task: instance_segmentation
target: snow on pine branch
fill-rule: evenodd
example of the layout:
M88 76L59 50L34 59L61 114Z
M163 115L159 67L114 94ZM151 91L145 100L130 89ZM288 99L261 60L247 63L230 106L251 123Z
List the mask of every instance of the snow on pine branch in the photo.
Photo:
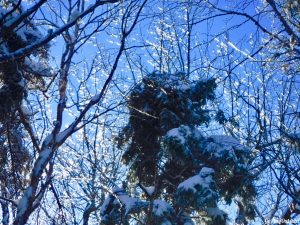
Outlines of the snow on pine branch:
M193 193L197 193L198 189L200 188L204 190L207 189L209 189L214 181L213 182L212 175L214 174L214 170L212 168L204 167L203 167L199 173L199 174L189 178L178 185L178 190L183 191L192 191Z
M100 211L100 213L102 217L102 221L110 221L108 220L118 221L119 219L120 213L120 209L123 216L126 216L131 213L137 212L144 208L148 206L148 203L137 198L130 197L124 190L116 186L116 187L113 188L112 193L109 194L102 205Z

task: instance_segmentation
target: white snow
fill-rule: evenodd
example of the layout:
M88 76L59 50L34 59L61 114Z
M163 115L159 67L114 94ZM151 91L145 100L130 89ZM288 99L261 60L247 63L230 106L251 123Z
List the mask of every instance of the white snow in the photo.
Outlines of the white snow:
M27 39L30 38L34 37L37 39L43 38L41 32L37 29L35 27L35 23L34 25L32 21L28 24L22 23L18 26L16 30L16 34L25 42L26 42L30 41ZM18 10L16 10L8 15L5 19L5 26L8 27L10 26L22 16ZM1 16L7 13L7 12L11 10L9 9L6 10L1 7L0 8L0 14Z
M201 176L205 176L214 174L215 173L214 169L207 167L203 167L200 172Z
M208 215L214 218L219 217L221 217L224 221L225 219L226 213L218 208L216 207L214 208L207 208L206 211Z
M147 186L149 187L144 186L143 187L149 196L152 196L155 191L155 186Z
M227 149L232 149L230 148L234 147L238 149L242 149L244 148L243 145L240 144L239 141L234 138L230 136L224 135L211 135L213 136L209 136L214 140L214 142L223 146Z
M5 14L7 11L8 10L3 9L5 8L0 7L0 14L1 16Z
M20 107L23 114L25 116L29 117L34 115L33 111L29 106L21 105L21 107Z
M25 191L23 195L23 196L19 202L18 207L18 211L17 218L18 216L19 215L25 214L24 213L28 207L29 198L32 196L33 192L33 190L31 186L29 186Z
M57 143L61 143L67 136L71 134L72 129L74 128L73 126L69 126L68 128L62 131L57 134L55 140Z
M111 202L113 199L113 204L116 205L121 205L124 210L125 208L125 215L126 215L132 212L133 210L133 212L141 207L144 207L148 205L148 203L144 201L142 201L136 198L131 197L122 189L116 186L115 186L112 191L112 192L105 200L101 207L100 212L103 216L106 212L106 210L108 206Z
M173 210L173 209L170 205L170 204L165 201L156 199L156 200L153 201L153 214L159 217L164 216L166 214L170 214Z
M170 89L175 89L183 91L190 89L190 84L189 86L188 81L184 73L170 74L165 73L167 74L161 73L163 74L152 74L150 75L150 79L151 79L158 82L163 85L162 90L163 88Z
M122 195L123 194L119 195L118 194L118 198L121 202L124 207L125 205L125 215L127 215L134 207L136 205L137 199L130 197L126 194Z
M174 128L168 131L166 135L167 138L173 138L177 140L183 145L186 143L186 137L191 135L192 134L191 129L187 126L182 125L178 128Z
M183 91L188 90L190 87L184 79L184 75L182 74L167 74L162 77L165 79L164 84L165 82L165 87L171 88L175 88Z
M100 96L101 95L98 94L94 95L91 99L91 101L95 102L99 100Z
M206 147L207 150L212 152L215 156L216 157L223 157L225 153L229 155L235 160L237 160L237 157L235 153L235 150L241 150L245 149L245 147L239 143L236 139L230 136L222 135L213 135L209 137L213 140L210 143L209 141Z
M52 77L53 75L53 74L50 67L44 62L38 61L40 62L37 62L33 60L28 57L26 57L24 63L26 67L27 67L29 71L35 74L37 74L44 77Z
M33 176L34 176L38 175L44 168L42 167L46 165L45 164L50 156L51 152L52 154L52 149L49 147L47 147L43 149L40 153L38 159L37 159L32 172Z
M125 215L129 213L136 205L139 200L137 198L133 198L127 195L125 191L122 189L118 187L114 187L113 190L113 192L116 196L115 195L116 199L115 201L119 201L125 208Z
M183 125L179 126L181 127L175 128L174 128L168 131L165 137L168 138L173 138L177 140L183 145L187 144L186 143L186 139L189 137L193 137L195 139L199 139L203 138L203 137L200 131L194 128L192 128L192 131L190 127Z
M213 182L212 176L214 172L213 168L203 167L199 173L199 174L189 178L178 185L178 189L188 190L192 190L195 194L197 191L196 186L200 186L203 188L209 188L211 183Z
M25 26L21 26L21 27L17 29L16 34L23 40L21 41L27 42L28 41L25 32L26 34L26 28L25 27L27 26L23 25Z
M173 138L177 140L182 144L185 144L185 140L184 135L183 137L179 130L179 128L174 128L167 132L166 137L171 138Z

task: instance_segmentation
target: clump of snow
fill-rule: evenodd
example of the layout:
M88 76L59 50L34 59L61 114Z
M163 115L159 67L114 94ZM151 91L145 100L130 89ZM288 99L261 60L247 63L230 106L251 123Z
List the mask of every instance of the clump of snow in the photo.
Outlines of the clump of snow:
M165 136L167 138L171 138L179 141L181 143L179 144L185 145L187 140L187 138L192 137L198 139L202 138L202 135L200 131L196 129L190 128L190 127L185 125L181 125L180 127L169 130Z
M143 186L144 189L150 197L151 196L154 194L155 190L155 186L149 186L147 187Z
M7 9L6 11L3 7L0 7L0 15L1 17L5 14L7 13Z
M194 192L192 193L196 193L198 191L195 187L199 186L203 188L201 189L210 188L211 184L213 181L212 177L214 173L214 171L212 168L204 167L203 167L198 174L194 176L189 178L178 185L178 189L181 189L186 191L188 190Z
M38 61L40 62L37 62L33 60L28 57L26 57L24 63L24 64L29 72L34 73L32 74L38 75L44 77L52 77L53 75L53 74L50 67L44 62Z
M20 105L22 106L20 107L22 112L24 116L29 117L34 115L34 113L32 109L28 106L24 105Z
M218 218L218 216L221 220L225 220L227 215L225 212L220 209L216 207L214 208L208 208L205 210L207 213L207 215L213 218Z
M237 140L231 136L223 135L214 135L210 136L214 141L214 142L221 145L225 148L227 149L231 149L233 147L237 149L242 149L244 148L243 145L240 144L238 140Z
M200 172L199 174L203 177L209 176L214 174L215 173L214 169L207 167L203 167Z
M165 201L156 199L156 200L153 201L153 211L152 211L154 215L158 217L162 217L169 214L173 212L173 208L170 205L170 204Z
M125 208L125 215L126 215L130 212L132 208L134 208L139 200L137 198L133 198L127 195L127 193L122 189L118 187L114 187L116 188L113 188L113 192L116 196L116 201L120 202L123 207Z
M183 137L183 132L179 129L181 128L174 128L167 132L166 137L168 138L172 138L179 141L182 145L184 145L186 140L185 139L184 135Z
M230 136L222 135L213 135L206 139L208 140L206 147L206 150L214 154L214 156L220 158L224 157L225 154L236 161L238 161L238 159L235 151L237 150L240 151L245 149L245 147L239 143L236 139Z
M145 206L146 205L148 205L146 203L136 198L131 197L122 189L116 186L116 187L113 188L112 192L105 200L101 207L101 209L100 211L102 215L105 215L107 209L110 204L120 207L125 210L124 213L126 215L136 210Z
M99 100L100 96L100 94L98 94L94 95L91 99L91 101L95 102Z

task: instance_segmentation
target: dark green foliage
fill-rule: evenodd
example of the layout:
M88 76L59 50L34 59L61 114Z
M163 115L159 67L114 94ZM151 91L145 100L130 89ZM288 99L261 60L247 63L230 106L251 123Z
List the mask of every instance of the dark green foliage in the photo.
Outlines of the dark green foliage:
M214 79L196 82L195 85L190 85L184 74L179 73L174 75L166 74L159 74L153 73L143 78L142 83L136 86L130 95L128 105L129 105L130 115L128 126L123 131L121 140L121 145L127 142L123 140L130 140L126 152L123 157L124 160L127 164L132 163L133 176L137 177L147 184L153 183L157 168L157 163L160 159L162 155L160 151L160 147L161 137L165 135L170 129L175 128L183 124L188 124L194 126L209 122L208 112L202 108L208 100L212 100L214 96L213 92L216 87ZM201 89L204 88L205 92Z

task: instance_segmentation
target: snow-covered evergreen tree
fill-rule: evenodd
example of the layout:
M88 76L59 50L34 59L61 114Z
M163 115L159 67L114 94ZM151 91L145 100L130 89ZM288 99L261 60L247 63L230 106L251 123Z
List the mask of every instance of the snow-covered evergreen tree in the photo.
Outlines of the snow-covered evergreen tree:
M129 122L120 136L120 147L127 147L123 158L125 163L129 166L128 186L139 186L143 193L139 199L123 201L125 195L130 198L123 189L121 197L117 192L112 192L110 196L102 208L103 223L110 224L114 221L128 221L130 213L138 213L138 217L148 224L194 224L193 220L207 224L226 224L227 214L218 207L220 201L224 201L229 204L233 200L237 200L243 209L244 216L243 221L247 218L253 218L254 212L252 205L255 192L250 174L247 169L247 159L249 159L250 152L235 139L225 135L204 136L199 129L200 125L207 124L213 119L207 108L208 101L214 99L214 92L216 84L214 79L201 80L196 82L190 82L185 74L180 73L174 74L161 74L153 73L144 77L142 82L133 89L129 97ZM197 219L191 219L193 215Z

